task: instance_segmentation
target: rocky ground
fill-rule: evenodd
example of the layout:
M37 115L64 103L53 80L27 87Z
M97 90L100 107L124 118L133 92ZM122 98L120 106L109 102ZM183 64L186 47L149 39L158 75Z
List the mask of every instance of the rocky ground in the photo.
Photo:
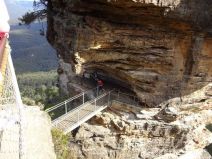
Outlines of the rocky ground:
M208 151L211 153L211 149L207 151L207 146L212 143L212 135L211 131L212 117L212 84L210 84L205 87L189 95L178 98L171 99L161 104L159 108L141 108L128 105L114 101L111 107L104 112L91 119L88 123L83 124L74 134L69 146L75 157L90 159L96 158L107 159L151 159L155 158L160 159L210 159L212 158Z

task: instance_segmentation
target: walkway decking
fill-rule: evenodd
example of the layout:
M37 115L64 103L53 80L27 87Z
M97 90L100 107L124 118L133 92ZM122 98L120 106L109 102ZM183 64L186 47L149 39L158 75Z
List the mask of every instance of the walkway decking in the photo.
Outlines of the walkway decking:
M94 103L90 103L80 108L82 109L77 109L72 111L65 116L60 120L55 122L55 123L53 122L54 127L55 127L61 130L66 133L67 133L73 130L77 127L81 125L81 124L85 122L94 116L98 113L100 112L108 106L108 104L106 104L102 106L95 106L95 104Z

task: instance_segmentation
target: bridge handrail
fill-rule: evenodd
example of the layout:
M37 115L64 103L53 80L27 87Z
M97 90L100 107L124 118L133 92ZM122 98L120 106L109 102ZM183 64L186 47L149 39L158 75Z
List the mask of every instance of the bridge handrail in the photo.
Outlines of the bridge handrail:
M89 90L85 92L83 92L75 96L60 103L56 105L55 106L48 109L45 111L51 115L50 113L55 111L54 110L60 107L64 107L65 111L62 115L52 120L53 122L60 119L64 116L69 112L74 111L78 109L82 109L80 108L83 107L87 105L89 105L89 103L93 103L94 101L99 99L103 97L109 93L112 95L110 96L115 96L115 100L114 98L113 100L121 101L120 102L128 104L137 105L138 105L139 101L137 97L133 95L121 92L122 91L116 90L114 89L99 96L86 102L84 102L75 108L68 111L67 106L67 105L69 102L74 100L75 99L76 99L84 94L85 94L90 91L92 91L97 88L95 88L90 90ZM123 94L125 98L127 96L134 99L131 100L127 99L127 102L122 99L124 97L122 96ZM110 100L111 102L111 99Z
M104 97L112 92L114 90L107 92L101 95L96 98L89 101L83 104L82 104L74 109L73 108L70 112L77 110L78 110L78 112L83 108L87 107L87 105L88 107L90 103L91 104L96 101ZM63 114L63 115L59 117L52 121L53 124L56 125L58 125L56 124L62 120L66 119L67 118L67 114Z
M135 95L133 95L131 94L122 92L119 90L115 90L119 93L117 94L122 94L130 97L137 98L139 98Z
M87 92L92 91L98 88L94 88L92 89L91 89L87 91L85 91L68 99L64 101L59 103L56 105L45 110L47 113L51 112L51 111L56 109L59 108L59 107L64 105L65 104L71 102L69 101L73 101L73 100L78 98L84 94L89 93Z
M115 93L113 93L111 94L117 96L118 99L115 100L118 100L123 103L127 103L120 99L122 98L119 97L123 97L123 94L126 98L126 96L134 99L132 100L135 102L139 102L139 98L137 96L130 94L121 92L120 90L116 90Z
M51 121L55 123L56 121L64 118L65 119L67 113L64 113L64 114L57 118ZM69 111L70 112L75 110L79 108L84 106L85 105L86 105L92 101L89 101L85 103L80 105L77 107Z
M81 93L79 94L64 101L59 103L56 105L52 107L45 110L46 112L50 112L55 109L56 109L61 106L64 105L64 104L69 102L73 100L78 98L79 97L83 95L83 93Z

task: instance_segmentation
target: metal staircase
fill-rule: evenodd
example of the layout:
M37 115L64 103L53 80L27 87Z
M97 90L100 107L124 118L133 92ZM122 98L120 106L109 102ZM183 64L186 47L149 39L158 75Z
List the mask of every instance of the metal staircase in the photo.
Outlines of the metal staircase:
M50 108L46 110L50 115L52 119L52 127L55 128L62 130L64 133L68 133L76 128L106 108L111 105L111 102L115 100L124 103L134 105L139 105L139 101L137 97L129 94L123 93L119 91L113 90L106 92L102 93L99 95L97 95L97 89L93 89L82 93L73 97Z

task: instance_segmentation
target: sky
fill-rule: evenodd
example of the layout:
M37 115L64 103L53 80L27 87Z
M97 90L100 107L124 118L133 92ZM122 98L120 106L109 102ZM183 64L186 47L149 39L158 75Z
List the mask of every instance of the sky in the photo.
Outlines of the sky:
M19 18L23 15L28 11L33 9L33 0L5 0L6 6L7 4L7 9L9 13L10 17L10 24L18 23L19 22L18 19Z

